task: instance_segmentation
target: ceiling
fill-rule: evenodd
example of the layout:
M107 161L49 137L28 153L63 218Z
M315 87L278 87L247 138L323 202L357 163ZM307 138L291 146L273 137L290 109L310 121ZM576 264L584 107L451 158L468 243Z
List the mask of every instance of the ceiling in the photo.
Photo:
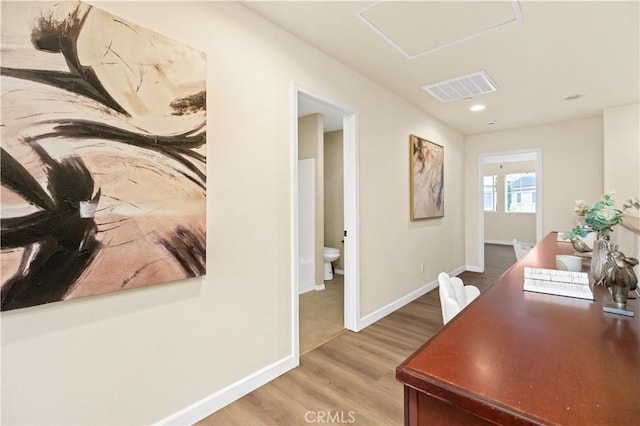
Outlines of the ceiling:
M388 1L384 2L316 1L242 2L248 8L403 98L407 101L465 134L476 134L600 115L604 107L640 102L640 1L634 1L495 1ZM482 71L497 87L496 91L442 103L421 87ZM479 112L468 111L471 106L480 103L487 107Z
M335 107L306 96L300 95L298 97L298 117L302 117L314 113L320 113L323 117L323 129L325 133L343 129L343 112Z

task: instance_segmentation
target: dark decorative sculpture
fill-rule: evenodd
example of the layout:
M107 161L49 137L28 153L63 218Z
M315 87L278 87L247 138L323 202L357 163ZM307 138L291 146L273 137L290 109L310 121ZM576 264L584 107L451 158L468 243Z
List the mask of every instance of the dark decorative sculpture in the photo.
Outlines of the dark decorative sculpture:
M609 290L613 300L618 306L622 307L626 305L629 291L636 289L638 280L633 268L639 263L638 259L626 256L615 247L609 251L604 268L604 272L602 280Z

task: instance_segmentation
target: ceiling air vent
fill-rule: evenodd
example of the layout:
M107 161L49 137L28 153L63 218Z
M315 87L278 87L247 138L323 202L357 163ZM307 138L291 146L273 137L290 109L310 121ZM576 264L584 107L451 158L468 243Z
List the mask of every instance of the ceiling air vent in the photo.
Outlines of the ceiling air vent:
M497 88L484 71L478 72L436 83L428 85L422 87L422 89L443 103L473 97L482 94L489 93L497 90Z

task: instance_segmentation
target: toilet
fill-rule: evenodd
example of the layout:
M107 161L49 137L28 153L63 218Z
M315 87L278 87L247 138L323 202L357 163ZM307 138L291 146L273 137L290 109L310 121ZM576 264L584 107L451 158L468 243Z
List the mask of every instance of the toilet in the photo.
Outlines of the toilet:
M333 280L332 262L338 259L340 255L340 251L338 249L329 247L324 247L324 280Z

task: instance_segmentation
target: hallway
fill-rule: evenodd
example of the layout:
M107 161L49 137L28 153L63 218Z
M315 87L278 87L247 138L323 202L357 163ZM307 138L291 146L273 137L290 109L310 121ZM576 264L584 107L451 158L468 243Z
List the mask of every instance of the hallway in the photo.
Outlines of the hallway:
M395 378L395 368L443 326L438 292L437 288L357 333L348 331L300 357L300 366L259 388L201 421L197 425L279 425L306 424L308 419L321 413L338 413L355 425L403 425L403 387ZM477 285L482 293L505 272L516 260L512 246L486 244L485 249L485 274L465 272L459 275L466 283Z

